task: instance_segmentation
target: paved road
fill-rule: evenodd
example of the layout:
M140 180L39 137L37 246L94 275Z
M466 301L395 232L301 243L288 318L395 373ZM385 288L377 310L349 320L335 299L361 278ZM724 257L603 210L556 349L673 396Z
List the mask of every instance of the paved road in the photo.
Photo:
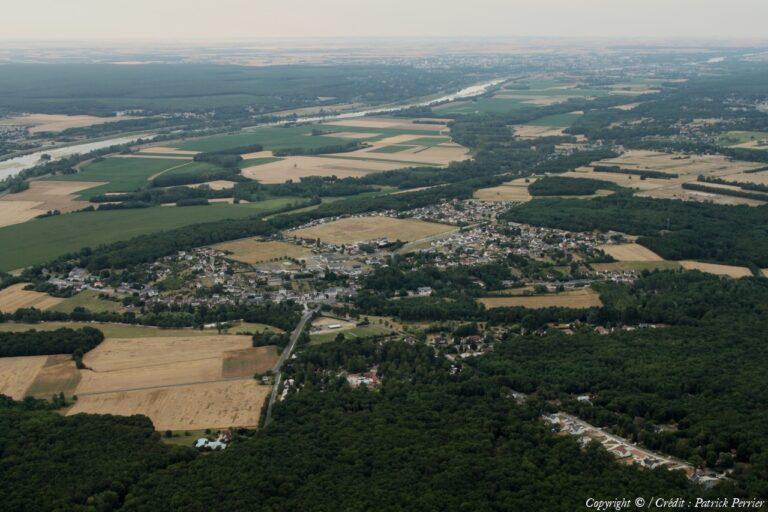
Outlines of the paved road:
M303 314L299 323L292 333L288 345L286 346L272 371L274 378L274 382L268 405L267 412L264 423L264 427L271 423L273 406L276 401L279 387L282 378L281 369L285 361L289 358L293 351L300 335L307 321L309 320L316 310L309 310Z

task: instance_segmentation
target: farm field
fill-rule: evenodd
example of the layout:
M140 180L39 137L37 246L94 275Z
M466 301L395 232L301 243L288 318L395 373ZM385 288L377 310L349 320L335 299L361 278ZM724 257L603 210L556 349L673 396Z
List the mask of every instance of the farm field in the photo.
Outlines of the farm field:
M302 177L313 176L321 176L326 177L335 176L340 178L365 176L370 173L392 170L407 167L409 164L394 162L378 161L363 159L358 160L347 158L334 158L323 154L323 156L291 156L276 161L245 168L241 171L242 176L253 179L265 184L284 183L290 180L299 181Z
M676 261L662 260L657 261L623 261L608 263L596 263L590 264L594 269L600 271L637 271L637 272L645 270L672 270L681 268L680 263Z
M101 117L86 115L39 114L29 114L25 115L12 117L0 120L0 126L24 126L28 127L28 131L33 134L44 132L59 132L71 128L78 128L133 119L137 119L137 117L127 116L121 116Z
M708 201L720 204L743 204L753 206L764 204L759 200L723 195L714 193L682 189L682 183L696 183L699 175L730 180L732 176L743 177L745 171L761 168L765 165L754 162L736 161L720 155L688 155L640 150L631 150L618 157L597 162L592 165L618 166L623 169L658 171L679 175L670 179L652 178L641 179L640 176L621 173L603 172L595 172L592 167L582 167L560 175L566 177L578 177L609 181L623 187L637 189L637 195L645 197L688 200L693 201ZM717 184L710 188L718 188Z
M68 410L67 415L82 413L125 415L143 414L149 417L157 430L186 430L210 428L257 427L262 405L271 392L271 387L260 384L252 378L232 380L158 388L80 396L74 406Z
M70 175L58 175L51 177L50 181L98 182L97 186L86 189L80 193L79 197L86 199L99 194L118 192L131 192L137 190L146 184L151 177L174 168L191 166L193 162L167 158L132 158L110 157L97 162L93 162L84 166L78 173Z
M208 206L174 207L156 207L139 209L84 212L39 219L21 225L7 226L0 229L0 270L7 271L47 261L73 251L126 239L145 234L208 221L243 218L281 208L296 200L292 198L276 198L254 203L236 205L224 204L212 204Z
M318 238L323 242L335 244L353 243L382 238L393 240L410 241L417 240L454 230L454 226L432 223L410 219L400 219L376 216L378 217L355 217L343 219L302 229L286 232L290 236L313 240Z
M66 414L81 412L122 415L145 414L151 418L158 430L173 430L238 426L256 426L262 403L271 387L258 384L253 378L254 373L267 371L278 361L275 347L252 347L250 336L214 335L156 338L140 338L108 339L84 356L84 363L89 369L80 372L80 380L75 390L79 400Z
M61 312L70 313L77 307L82 307L93 312L121 312L125 310L124 306L119 302L99 298L98 292L91 290L84 290L73 296L65 299L48 309Z
M751 149L755 149L768 150L768 132L748 131L729 131L721 136L718 141L721 144L731 147Z
M218 250L227 251L232 253L230 257L235 260L251 264L259 263L275 259L289 258L299 258L310 253L308 249L298 245L277 241L262 241L255 239L244 239L211 246Z
M526 178L519 178L495 187L480 189L474 192L473 197L482 201L491 202L503 201L524 202L530 201L532 197L528 190L528 186L536 180L530 177L526 183Z
M556 293L540 295L505 297L489 297L477 299L486 307L490 309L502 307L522 307L534 309L539 309L551 307L576 308L582 308L599 307L603 305L597 292L590 288L579 289Z
M679 262L684 269L689 270L698 270L707 273L735 278L748 277L753 275L749 268L736 266L708 263L688 260L684 260Z
M394 331L381 326L371 325L364 326L338 329L331 331L325 331L310 335L310 345L317 345L334 341L339 334L342 334L347 341L356 338L387 334Z
M23 357L10 357L0 358L0 393L11 397L18 400L22 399L25 395L26 391L33 382L37 374L44 366L49 356L25 356Z
M30 290L23 290L27 283L18 283L1 290L0 291L0 312L8 313L12 313L21 308L29 308L33 307L41 310L45 310L53 307L62 302L62 298L53 297L47 294Z
M50 181L36 180L29 183L29 188L19 193L5 195L0 198L0 227L23 223L28 221L51 210L57 210L66 213L81 209L89 205L89 203L78 198L78 193L97 186L104 185L103 182L65 181Z
M619 261L663 261L663 258L643 246L636 243L628 243L626 244L610 244L599 246L599 249L603 250L604 252Z

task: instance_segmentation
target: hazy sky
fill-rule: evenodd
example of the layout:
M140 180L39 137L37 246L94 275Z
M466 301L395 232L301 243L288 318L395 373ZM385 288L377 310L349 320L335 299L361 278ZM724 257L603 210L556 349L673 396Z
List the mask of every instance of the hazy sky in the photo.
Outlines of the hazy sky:
M768 0L1 0L0 5L0 39L51 40L183 39L200 41L268 37L462 36L552 36L601 37L767 38Z

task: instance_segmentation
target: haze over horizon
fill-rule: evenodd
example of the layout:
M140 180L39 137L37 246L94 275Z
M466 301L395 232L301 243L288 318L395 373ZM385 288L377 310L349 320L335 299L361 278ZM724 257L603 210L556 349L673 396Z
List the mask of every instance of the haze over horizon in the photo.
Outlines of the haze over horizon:
M768 19L768 3L763 0L629 0L625 1L605 0L480 0L451 4L438 0L391 0L385 3L371 3L352 0L325 0L321 3L302 0L220 0L215 3L178 0L149 1L145 0L103 2L96 0L38 0L5 6L0 17L0 39L24 41L66 41L171 40L204 41L281 37L285 38L436 37L542 37L704 39L765 39L764 19Z

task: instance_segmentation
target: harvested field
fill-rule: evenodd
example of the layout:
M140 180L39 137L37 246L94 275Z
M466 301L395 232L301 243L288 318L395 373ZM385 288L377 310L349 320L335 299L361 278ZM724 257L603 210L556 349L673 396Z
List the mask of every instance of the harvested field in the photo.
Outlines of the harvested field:
M224 180L215 180L217 181L212 181L198 184L188 185L191 188L200 188L204 186L208 187L212 190L221 190L233 188L235 184L235 182Z
M370 173L392 170L409 166L403 163L361 159L357 160L348 158L335 158L323 156L292 156L277 161L245 168L241 172L242 176L253 179L265 184L284 183L289 180L298 181L303 177L312 176L322 176L326 177L335 176L339 178L364 176ZM345 153L346 156L354 153Z
M213 359L220 361L223 352L251 347L251 339L246 336L219 335L202 337L192 337L142 338L108 339L86 354L82 361L97 374L105 374L111 372ZM185 381L189 376L180 375L181 382Z
M50 210L58 210L63 213L70 212L81 209L89 205L87 201L78 200L75 194L83 190L98 186L105 183L93 182L65 181L30 181L30 188L19 193L6 195L0 198L0 227L26 222Z
M211 246L215 249L232 253L230 257L235 260L250 264L254 264L277 259L288 258L300 258L310 253L309 249L298 245L277 241L262 241L255 239L244 239Z
M480 189L475 192L473 197L480 200L490 202L504 201L523 202L529 202L532 198L528 190L528 186L535 181L535 178L530 178L527 183L525 178L519 178L495 187Z
M741 204L756 206L765 203L757 200L724 195L710 192L683 189L681 184L696 182L699 175L730 180L735 176L743 177L754 175L743 172L761 167L760 163L730 160L721 155L689 155L639 150L631 150L616 158L597 162L593 165L617 166L623 169L639 171L645 170L666 172L679 175L669 179L651 178L643 179L639 176L622 173L603 172L597 173L590 167L583 167L561 175L567 177L579 177L610 181L620 186L639 190L638 196L647 197L686 200L692 201L713 202L719 204Z
M257 373L264 373L274 368L279 358L276 347L272 346L258 347L228 351L223 353L222 369L222 378L248 377L252 377Z
M261 404L271 387L259 385L252 377L256 372L263 372L273 367L277 360L276 347L252 347L251 336L223 335L201 337L191 336L180 337L108 339L84 356L83 361L87 369L80 372L80 380L75 389L78 401L68 414L80 412L117 414L121 415L144 414L150 417L159 430L236 426L252 426L257 425ZM53 387L42 382L41 386L49 390Z
M23 357L14 357L0 358L0 393L11 397L17 400L22 399L25 395L26 391L34 381L38 373L46 363L49 356L25 356Z
M28 114L30 115L18 116L0 120L0 125L6 126L10 125L23 126L28 127L30 133L51 132L59 132L71 128L78 128L133 119L137 119L136 117L126 116L100 117L85 115L34 114Z
M26 391L26 395L41 398L49 398L55 394L62 393L66 396L72 396L80 380L81 375L70 355L51 355L37 374L33 382Z
M627 244L611 244L599 246L604 252L619 261L662 261L663 258L643 246L636 243L629 243Z
M687 270L698 270L707 273L735 278L748 277L753 275L751 271L745 267L708 263L693 261L689 260L679 261L683 268Z
M78 396L78 400L66 415L81 413L128 415L140 414L147 415L153 422L156 430L185 430L211 428L246 427L254 427L258 425L262 405L271 391L271 387L261 385L251 378L161 388Z
M29 308L33 307L41 310L45 310L54 306L62 301L62 298L52 297L45 293L22 289L29 283L18 283L4 289L0 290L0 312L8 313L12 313L21 308Z
M564 128L548 126L526 125L514 125L513 127L515 136L524 139L531 139L540 137L561 136L564 134Z
M45 212L37 208L43 203L32 201L14 201L0 200L0 227L23 223L33 219Z
M291 236L313 240L318 238L323 242L337 244L353 243L382 238L393 240L410 241L417 240L454 230L456 227L410 219L400 219L376 216L377 217L354 217L341 219L336 221L298 230L287 232Z
M582 288L574 290L542 295L505 297L489 297L478 299L485 307L490 309L504 307L522 307L534 309L541 309L551 307L577 308L583 308L598 307L602 306L598 293L590 288Z

